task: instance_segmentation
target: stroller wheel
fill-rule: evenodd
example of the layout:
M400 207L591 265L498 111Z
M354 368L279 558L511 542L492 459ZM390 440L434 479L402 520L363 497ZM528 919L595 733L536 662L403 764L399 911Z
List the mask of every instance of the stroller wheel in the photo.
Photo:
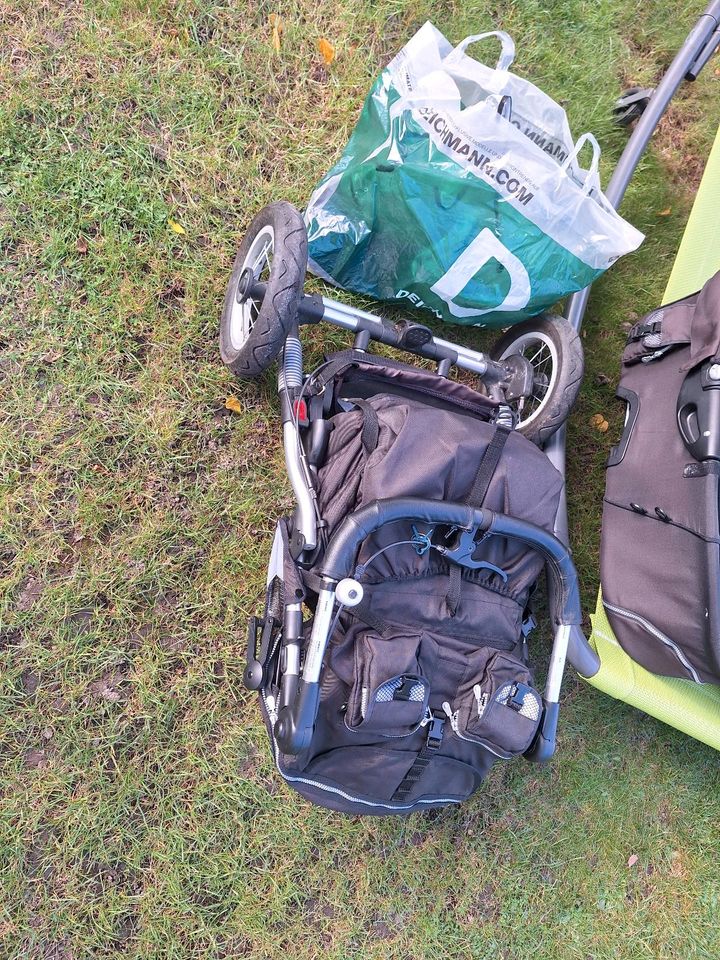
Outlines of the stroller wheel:
M307 233L301 216L291 203L281 201L268 204L254 218L236 256L226 294L220 325L220 350L223 361L235 374L244 379L257 377L272 364L282 348L285 339L296 320L298 303L302 294L307 262ZM265 283L264 293L259 299L248 292L248 283Z
M510 328L490 350L491 358L502 361L513 355L522 355L532 364L534 371L533 391L531 396L522 398L512 404L517 416L517 430L538 445L545 443L567 418L577 398L584 371L584 356L580 338L570 323L563 316L543 315Z
M629 126L641 117L647 106L654 92L654 88L643 88L636 86L626 89L616 101L612 112L615 123L621 126Z

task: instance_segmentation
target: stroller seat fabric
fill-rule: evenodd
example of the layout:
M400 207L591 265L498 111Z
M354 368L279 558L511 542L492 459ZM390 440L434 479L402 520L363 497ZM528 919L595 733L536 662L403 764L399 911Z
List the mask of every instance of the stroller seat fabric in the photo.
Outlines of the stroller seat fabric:
M402 813L463 801L477 788L497 758L507 759L525 752L534 741L543 708L528 665L524 627L529 596L543 567L543 557L520 542L496 536L469 542L458 529L430 529L427 524L399 521L386 524L364 540L354 577L363 587L362 602L340 610L324 657L319 708L311 744L294 757L280 752L273 734L277 706L271 682L263 692L262 705L279 772L300 794L328 808L355 813ZM365 362L357 354L335 368L323 387L333 429L316 480L318 505L329 539L342 521L360 507L386 497L420 497L483 506L530 522L552 532L563 481L542 451L519 434L491 422L496 407L484 396L426 371L378 360ZM292 518L280 522L277 537L283 552L281 604L304 596L306 607L312 608L319 588L322 549L309 565L291 559ZM468 566L449 560L435 544L462 544ZM307 641L310 621L302 627Z

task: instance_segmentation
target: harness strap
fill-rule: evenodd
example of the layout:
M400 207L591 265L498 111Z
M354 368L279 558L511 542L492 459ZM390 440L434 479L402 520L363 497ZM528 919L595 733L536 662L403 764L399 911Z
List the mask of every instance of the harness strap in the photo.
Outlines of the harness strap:
M442 713L433 712L426 743L417 755L410 768L392 796L392 801L402 802L407 799L408 795L412 789L422 778L433 757L442 744L444 726L446 718Z
M355 405L361 412L363 417L363 426L361 436L363 447L368 456L376 449L379 438L379 421L377 413L374 407L365 399L352 398L351 403Z
M489 489L490 484L500 461L505 444L510 433L510 428L503 425L497 425L491 441L486 448L482 457L472 486L464 502L472 507L481 507ZM455 616L460 600L462 584L462 568L456 564L451 564L449 572L450 584L446 598L446 602L451 616Z

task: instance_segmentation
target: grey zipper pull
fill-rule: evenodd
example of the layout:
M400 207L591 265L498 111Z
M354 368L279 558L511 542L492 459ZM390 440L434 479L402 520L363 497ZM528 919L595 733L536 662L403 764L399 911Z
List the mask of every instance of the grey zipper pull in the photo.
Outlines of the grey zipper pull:
M459 735L459 731L458 716L457 712L453 713L452 709L448 701L444 701L441 707L450 720L451 726L455 734Z
M473 687L473 691L477 704L477 708L478 718L481 718L487 706L488 699L488 695L482 692L480 684L475 684Z

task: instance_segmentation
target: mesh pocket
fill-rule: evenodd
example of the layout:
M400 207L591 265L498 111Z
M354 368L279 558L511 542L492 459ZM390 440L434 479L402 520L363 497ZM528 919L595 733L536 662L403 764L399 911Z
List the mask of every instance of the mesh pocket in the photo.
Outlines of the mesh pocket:
M389 737L407 736L414 732L425 718L430 694L430 685L421 665L421 637L417 635L400 635L384 636L368 631L357 637L355 647L355 670L344 722L349 729Z
M376 703L392 701L396 692L402 688L404 683L405 678L397 677L390 680L378 687L374 698ZM409 693L407 699L412 702L424 702L426 686L423 682L419 680L411 683Z
M477 743L499 756L507 758L525 751L530 745L538 728L542 711L542 703L539 693L531 686L528 668L520 661L506 654L496 653L488 658L487 651L479 651L471 658L453 710L448 707L454 731L462 739Z

